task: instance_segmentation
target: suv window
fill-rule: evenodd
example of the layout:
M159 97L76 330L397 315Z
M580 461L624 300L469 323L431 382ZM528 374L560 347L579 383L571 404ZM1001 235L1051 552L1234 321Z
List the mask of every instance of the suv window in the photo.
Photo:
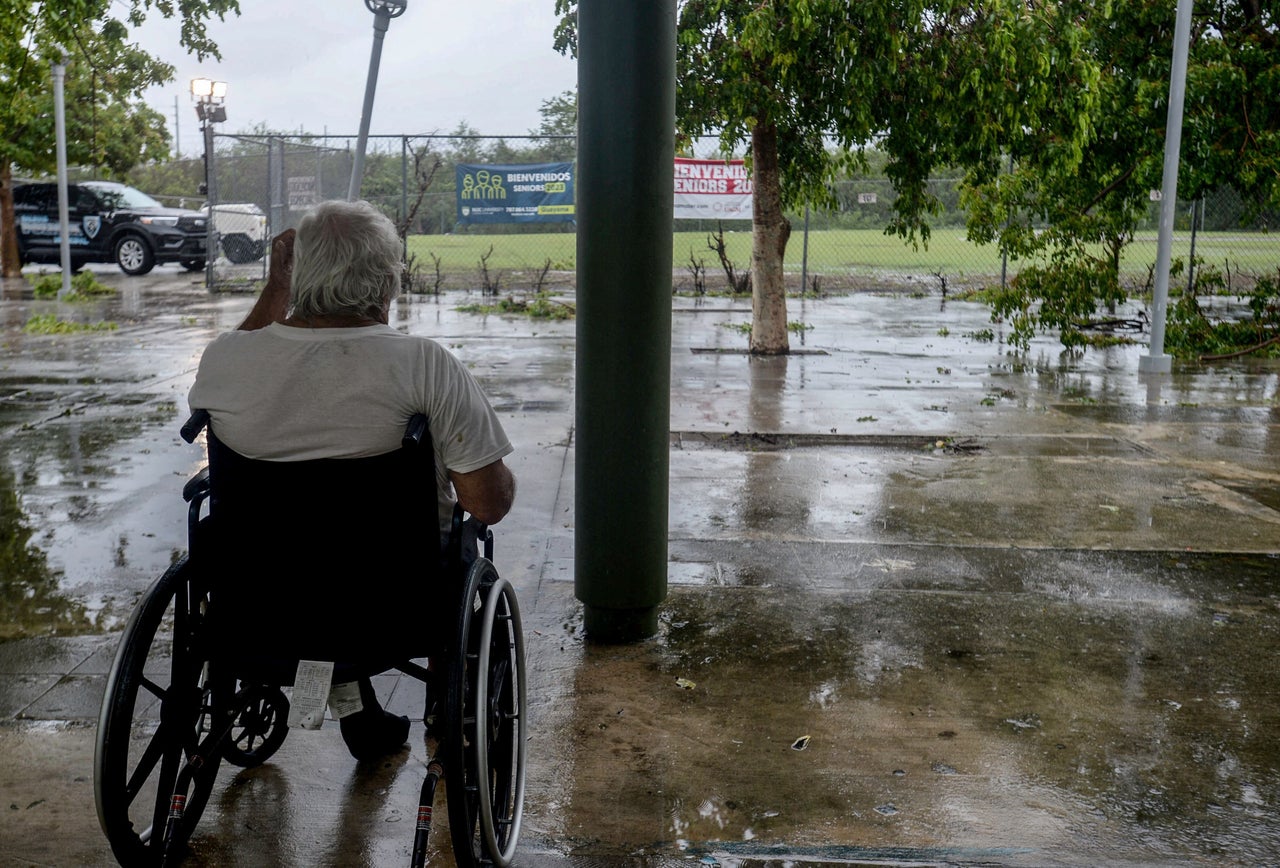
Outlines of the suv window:
M25 206L29 208L43 210L52 206L55 202L52 198L52 190L48 184L28 184L15 188L14 193L14 201L16 206Z
M71 192L71 209L83 212L95 212L99 210L99 201L93 190L85 187L75 187Z
M158 208L163 207L160 203L138 190L124 185L112 185L93 188L104 210L117 210Z

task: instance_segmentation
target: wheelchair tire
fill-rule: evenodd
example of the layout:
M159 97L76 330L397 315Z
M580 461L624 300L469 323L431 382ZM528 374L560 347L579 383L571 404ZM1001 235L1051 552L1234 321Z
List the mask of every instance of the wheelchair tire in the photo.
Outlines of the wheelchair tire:
M207 698L204 661L194 651L192 619L201 615L188 609L192 570L185 556L166 571L150 588L128 621L107 681L98 727L94 769L95 800L100 824L117 860L123 865L151 866L161 863L163 831L178 773L200 737L199 728ZM212 757L199 768L191 785L178 834L179 843L184 844L202 814L216 777L220 758Z
M290 704L279 686L243 685L232 701L239 710L233 723L229 739L221 751L222 758L241 768L251 768L261 765L279 749L288 734L287 722Z
M456 647L461 650L449 664L445 759L446 795L455 860L459 868L478 868L482 865L508 868L513 858L523 817L527 726L523 633L514 590L486 558L481 558L471 567L460 609Z

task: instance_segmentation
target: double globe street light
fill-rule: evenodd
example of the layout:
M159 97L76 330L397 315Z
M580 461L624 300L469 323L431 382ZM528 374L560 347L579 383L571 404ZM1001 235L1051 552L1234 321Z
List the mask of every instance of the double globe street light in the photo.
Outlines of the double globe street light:
M201 122L204 150L205 186L204 194L213 200L212 189L214 181L210 163L210 156L213 150L213 124L223 122L227 119L225 100L227 85L225 81L215 81L205 78L193 78L190 83L191 94L196 103L195 107L198 118Z
M213 124L225 122L227 118L225 103L227 84L223 81L216 81L205 78L193 78L190 83L191 96L195 101L196 112L200 121L203 139L205 180L201 191L206 197L209 206L206 224L206 283L211 281L213 264L216 258L215 249L214 208L218 200L216 186L216 173L212 167L213 144Z

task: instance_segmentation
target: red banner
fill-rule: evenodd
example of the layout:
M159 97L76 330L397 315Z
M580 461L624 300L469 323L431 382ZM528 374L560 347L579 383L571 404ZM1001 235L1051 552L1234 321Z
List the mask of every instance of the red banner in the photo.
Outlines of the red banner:
M678 219L750 220L752 216L752 197L753 185L742 160L707 160L675 158L674 217Z

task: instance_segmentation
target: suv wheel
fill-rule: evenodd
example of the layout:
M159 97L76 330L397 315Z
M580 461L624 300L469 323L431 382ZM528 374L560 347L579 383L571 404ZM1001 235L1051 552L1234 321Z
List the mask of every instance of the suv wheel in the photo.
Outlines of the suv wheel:
M256 242L241 234L236 234L225 237L222 242L223 249L228 259L235 264L245 264L261 259L263 255L263 250L261 242Z
M126 234L117 241L115 248L115 261L125 274L133 276L147 274L154 266L154 255L149 244L141 236L134 234Z

